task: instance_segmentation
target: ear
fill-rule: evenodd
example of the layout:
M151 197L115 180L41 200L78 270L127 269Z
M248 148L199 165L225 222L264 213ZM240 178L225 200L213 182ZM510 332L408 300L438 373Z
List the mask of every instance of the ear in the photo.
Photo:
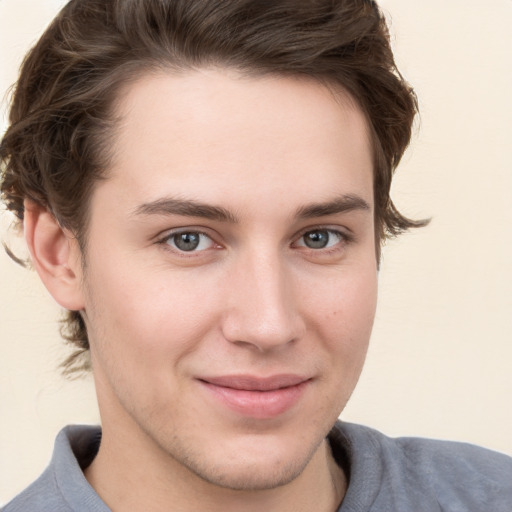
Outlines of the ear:
M44 284L55 300L63 307L69 310L78 311L84 309L84 304L82 292L82 278L81 253L77 242L70 232L62 228L54 216L43 207L29 200L25 200L24 223L24 234L30 252L32 263Z

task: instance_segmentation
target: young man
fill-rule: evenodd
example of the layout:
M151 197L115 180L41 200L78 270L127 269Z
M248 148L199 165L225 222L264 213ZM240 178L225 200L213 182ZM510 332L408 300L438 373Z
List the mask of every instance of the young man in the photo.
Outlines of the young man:
M51 294L69 313L69 334L78 348L68 361L69 369L92 365L103 427L66 427L57 438L53 460L41 478L5 507L5 511L123 510L300 511L422 511L459 510L509 512L512 506L512 461L505 456L465 445L411 439L391 440L370 429L336 422L355 386L364 361L375 311L380 244L385 237L422 224L401 216L389 198L391 175L408 143L416 106L414 95L395 69L384 22L375 2L360 0L317 1L177 0L73 0L61 13L26 59L13 101L9 128L1 143L2 191L5 202L22 222L33 265Z

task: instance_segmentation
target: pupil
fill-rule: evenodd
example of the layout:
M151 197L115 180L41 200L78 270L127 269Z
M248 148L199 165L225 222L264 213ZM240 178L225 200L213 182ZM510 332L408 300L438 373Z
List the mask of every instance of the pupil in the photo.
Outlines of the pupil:
M327 231L313 231L305 235L305 243L309 248L320 249L326 247L329 241L329 235Z
M174 241L176 245L180 250L187 251L191 251L197 248L200 242L200 235L196 233L181 233L174 236Z

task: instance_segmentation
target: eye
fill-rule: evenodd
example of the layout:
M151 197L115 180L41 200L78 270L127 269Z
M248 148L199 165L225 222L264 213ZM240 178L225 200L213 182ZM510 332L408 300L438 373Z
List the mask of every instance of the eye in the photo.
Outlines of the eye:
M307 232L302 235L296 244L298 247L306 247L310 249L324 249L336 246L339 242L344 240L344 236L341 232L327 229L316 229Z
M162 243L169 245L174 249L181 252L197 252L206 250L214 246L214 242L210 237L203 233L195 231L181 231L183 232L174 233L169 235L162 240Z

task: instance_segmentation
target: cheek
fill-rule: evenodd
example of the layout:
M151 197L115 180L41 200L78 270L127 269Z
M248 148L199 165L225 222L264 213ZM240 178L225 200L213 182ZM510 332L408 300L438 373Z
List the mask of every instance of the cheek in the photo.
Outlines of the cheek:
M217 314L218 301L213 293L207 293L213 286L199 287L196 279L192 282L189 276L167 270L141 269L134 266L116 264L118 265L102 265L100 270L91 273L87 282L87 314L95 331L90 334L100 343L109 340L102 349L125 359L132 358L134 362L141 360L170 361L193 348L205 334L206 330Z
M330 274L309 281L303 275L301 281L301 301L308 304L307 310L315 312L317 319L324 318L326 328L341 329L342 332L354 330L366 332L371 331L377 300L377 273L376 266L370 264L357 269L333 269Z
M333 310L333 315L340 319L345 329L351 332L354 337L366 339L370 336L373 325L377 301L377 276L370 273L360 279L355 278L345 283L343 288L338 297L338 306Z
M308 308L310 315L314 315L313 322L325 343L326 349L330 354L332 365L343 368L345 372L354 370L358 375L364 361L373 325L377 300L377 271L370 266L360 272L352 272L345 275L341 274L336 278L332 277L315 295Z

